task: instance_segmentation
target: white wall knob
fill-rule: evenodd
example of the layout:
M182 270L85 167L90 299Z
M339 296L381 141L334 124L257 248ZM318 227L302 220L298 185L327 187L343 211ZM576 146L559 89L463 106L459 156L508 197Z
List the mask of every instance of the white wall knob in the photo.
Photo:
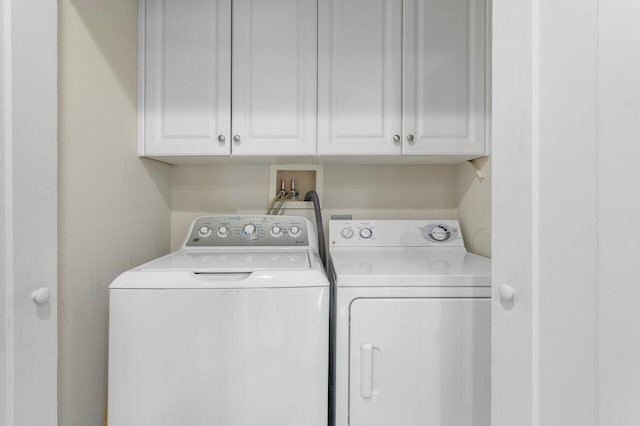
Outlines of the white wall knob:
M51 292L49 288L45 287L41 287L41 288L34 290L31 295L32 300L37 304L40 305L46 304L49 300L51 295Z
M509 302L513 300L514 298L515 293L515 289L512 287L506 284L501 284L498 289L498 293L500 298L503 302Z

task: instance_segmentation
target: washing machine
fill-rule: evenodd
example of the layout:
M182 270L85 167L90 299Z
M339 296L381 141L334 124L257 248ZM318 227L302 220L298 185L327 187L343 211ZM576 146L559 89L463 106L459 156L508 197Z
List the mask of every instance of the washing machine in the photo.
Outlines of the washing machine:
M458 221L403 220L399 221L365 220L341 220L330 222L330 273L334 284L335 312L332 316L332 420L336 426L414 426L418 425L451 426L490 426L490 260L467 252Z
M329 285L318 251L318 243L315 227L305 218L281 216L216 216L198 218L192 224L181 250L121 274L110 286L109 381L108 413L110 426L301 426L327 426Z

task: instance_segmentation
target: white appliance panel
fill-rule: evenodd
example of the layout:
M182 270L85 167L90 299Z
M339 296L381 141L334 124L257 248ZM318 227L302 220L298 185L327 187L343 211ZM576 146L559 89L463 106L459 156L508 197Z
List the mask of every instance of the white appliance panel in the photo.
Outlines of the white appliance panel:
M205 426L216 425L251 426L259 424L289 426L326 426L327 418L328 323L317 318L328 318L328 288L285 289L163 290L111 289L110 341L109 424L116 426Z
M331 247L432 247L440 249L445 248L458 248L463 254L466 250L458 221L453 220L331 220L329 236ZM438 240L433 238L435 230L439 230L442 234Z
M350 308L349 377L349 417L351 426L414 426L418 424L438 426L490 426L490 298L388 298L372 299L364 298L353 301Z
M444 247L440 248L408 247L378 247L366 248L344 247L335 247L331 249L332 259L332 264L337 277L337 283L338 287L356 286L489 286L491 270L489 260L485 258L462 251Z
M389 286L387 287L337 287L336 298L334 332L333 340L335 349L333 353L334 358L335 380L332 384L335 394L334 406L336 426L349 426L348 416L349 412L349 383L350 309L352 302L359 299L392 299L459 298L491 298L491 287L411 287ZM489 389L489 383L485 383L486 388Z

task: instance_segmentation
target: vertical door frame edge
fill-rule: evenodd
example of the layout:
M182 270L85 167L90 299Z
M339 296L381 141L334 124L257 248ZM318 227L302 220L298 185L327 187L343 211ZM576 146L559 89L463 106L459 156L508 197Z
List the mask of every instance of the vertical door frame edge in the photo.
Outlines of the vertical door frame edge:
M146 155L145 142L145 96L146 86L145 88L146 58L146 0L138 0L138 86L138 136L138 156L142 157Z
M1 49L0 67L2 78L0 82L0 90L2 102L0 109L0 148L2 152L2 164L0 168L0 197L2 197L2 209L0 213L0 233L2 237L0 251L0 276L3 284L0 290L0 306L2 306L0 318L0 412L4 413L0 419L0 424L7 426L14 426L13 357L14 349L13 328L11 319L13 314L13 278L11 249L13 245L12 218L12 164L10 160L12 156L12 92L11 88L12 76L11 68L12 56L11 0L0 0L0 17L2 24L0 37Z

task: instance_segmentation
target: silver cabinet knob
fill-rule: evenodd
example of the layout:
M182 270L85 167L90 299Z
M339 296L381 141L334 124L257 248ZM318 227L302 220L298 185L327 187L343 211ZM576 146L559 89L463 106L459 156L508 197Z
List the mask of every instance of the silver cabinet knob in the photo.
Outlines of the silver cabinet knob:
M241 140L240 136L239 135L235 135L234 137L233 135L233 139L236 144L239 144Z
M407 136L407 140L410 145L414 145L415 143L415 139L413 134L410 134Z
M396 145L397 144L399 143L401 139L400 135L394 135L393 139Z
M46 287L41 287L41 288L34 290L31 295L32 300L38 305L42 305L47 303L50 299L51 293L50 289Z
M220 134L222 135L219 135L217 139L218 139L219 142L224 143L226 139L224 135Z

